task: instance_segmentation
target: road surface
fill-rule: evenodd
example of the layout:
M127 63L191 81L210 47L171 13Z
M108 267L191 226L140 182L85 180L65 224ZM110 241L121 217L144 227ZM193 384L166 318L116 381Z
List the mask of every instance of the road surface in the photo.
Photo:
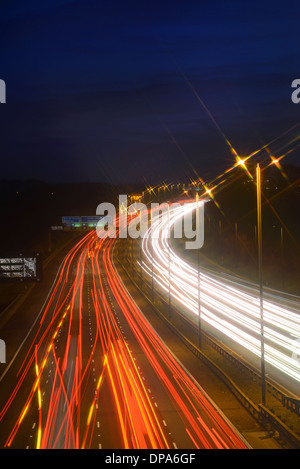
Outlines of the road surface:
M117 272L112 260L113 239L99 239L94 231L84 236L68 253L59 270L44 306L32 320L32 325L20 347L0 378L2 392L0 400L0 446L7 448L60 448L139 449L248 448L246 442L192 377L179 362L152 328L126 289ZM125 337L122 325L124 320L129 327Z

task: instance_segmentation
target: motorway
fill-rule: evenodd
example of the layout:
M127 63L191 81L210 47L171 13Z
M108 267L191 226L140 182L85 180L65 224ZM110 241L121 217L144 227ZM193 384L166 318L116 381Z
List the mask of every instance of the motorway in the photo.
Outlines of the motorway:
M184 260L183 256L177 253L170 240L170 233L175 223L181 220L184 214L196 209L196 201L174 208L170 207L168 217L153 217L152 223L143 240L142 249L143 256L141 261L137 261L145 274L152 279L156 288L163 292L166 298L170 295L172 305L192 320L197 325L200 318L203 329L208 331L217 337L258 369L260 365L261 349L261 324L259 292L257 286L249 284L243 284L236 279L200 268L199 270ZM300 397L300 299L281 295L277 292L264 292L263 311L263 322L265 361L268 366L267 372L279 383L295 395Z
M86 234L67 254L61 264L44 304L31 318L31 323L18 348L0 377L1 392L0 401L0 446L4 448L71 449L95 448L100 449L193 449L198 448L221 449L225 448L244 449L250 447L243 438L189 373L180 363L151 326L125 287L112 260L112 252L115 239L99 239L93 231Z

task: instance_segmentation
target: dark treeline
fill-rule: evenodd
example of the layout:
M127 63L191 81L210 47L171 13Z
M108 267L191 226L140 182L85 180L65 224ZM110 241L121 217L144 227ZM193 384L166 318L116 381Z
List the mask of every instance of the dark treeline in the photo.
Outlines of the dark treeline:
M61 217L65 215L95 215L97 206L102 202L113 202L117 207L119 195L140 192L145 188L138 186L118 186L102 183L63 183L51 184L35 180L19 181L1 180L0 185L0 207L1 225L0 240L2 253L37 250L47 254L49 249L49 230L52 225L61 224ZM238 169L213 191L214 199L207 203L205 209L205 241L201 253L202 262L217 269L231 272L253 281L257 281L257 233L255 167L249 166L249 171L253 179L244 171ZM300 167L284 165L282 173L274 166L264 169L262 173L263 187L263 245L264 281L266 285L300 295ZM175 199L183 195L182 189L158 194L152 201L159 201ZM65 234L56 233L52 235L54 241ZM185 252L188 257L193 258L195 252Z
M104 183L63 183L51 184L35 180L18 181L0 180L0 206L1 228L0 237L1 253L11 252L39 250L43 251L48 249L48 233L51 225L61 225L63 216L74 216L95 215L98 204L105 202L117 203L118 195L131 193L140 190L140 187L130 186L116 186ZM60 235L54 233L54 237Z

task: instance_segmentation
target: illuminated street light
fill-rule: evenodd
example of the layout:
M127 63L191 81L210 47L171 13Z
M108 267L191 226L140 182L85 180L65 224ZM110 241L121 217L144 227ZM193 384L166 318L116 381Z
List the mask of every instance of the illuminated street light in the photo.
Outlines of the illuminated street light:
M247 169L246 166L246 164L245 164L247 160L247 158L242 159L239 157L238 156L236 166L241 166L245 169Z
M169 307L169 320L171 320L171 264L170 245L170 211L169 200L168 203L168 227L169 231L168 236L169 240L168 247L168 271L169 289L169 297L168 301Z
M197 254L197 277L198 283L197 281L198 299L198 345L200 351L202 348L202 335L201 312L201 287L200 264L200 250L198 247ZM195 191L196 193L196 227L200 227L199 212L199 191L204 189L202 187L194 186L190 188L187 190ZM211 195L212 189L209 189L204 185L205 192L204 195Z
M263 276L262 253L262 223L261 200L261 172L260 165L257 163L256 172L257 200L257 229L258 251L258 260L259 282L260 304L260 315L261 337L261 370L262 400L262 404L265 405L265 360L264 356L265 352L264 348L264 325L263 302Z
M264 316L263 293L263 272L262 249L262 217L261 202L262 198L261 187L261 171L260 166L261 165L257 164L256 171L256 192L257 214L257 236L258 258L258 274L259 288L260 310L260 324L261 346L261 382L262 400L262 404L265 405L266 392L265 391L265 351L264 328ZM238 158L237 166L242 166L246 171L249 175L249 173L245 163L246 159Z
M200 290L201 288L200 267L200 249L198 249L197 256L197 269L198 289L198 340L199 350L203 349L202 348L202 338L201 329L202 331L201 322L201 294ZM199 219L199 193L200 192L196 191L196 201L197 205L196 212L196 227L199 227L200 220Z

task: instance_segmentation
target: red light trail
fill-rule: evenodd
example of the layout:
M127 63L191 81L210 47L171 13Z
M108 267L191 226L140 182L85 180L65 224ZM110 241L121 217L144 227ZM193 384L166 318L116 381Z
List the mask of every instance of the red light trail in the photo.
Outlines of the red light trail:
M10 426L3 447L18 447L28 431L30 416L37 416L35 448L94 448L99 414L110 403L115 433L110 436L113 447L129 449L172 449L172 442L163 419L148 391L129 346L121 331L113 304L115 303L126 320L135 339L151 370L164 393L164 397L177 412L177 416L190 448L247 448L246 443L221 413L199 385L181 365L150 325L123 284L113 262L114 239L99 239L94 232L89 232L66 256L36 330L30 342L24 344L23 359L16 376L14 389L0 412L1 434ZM112 302L109 292L114 296Z

